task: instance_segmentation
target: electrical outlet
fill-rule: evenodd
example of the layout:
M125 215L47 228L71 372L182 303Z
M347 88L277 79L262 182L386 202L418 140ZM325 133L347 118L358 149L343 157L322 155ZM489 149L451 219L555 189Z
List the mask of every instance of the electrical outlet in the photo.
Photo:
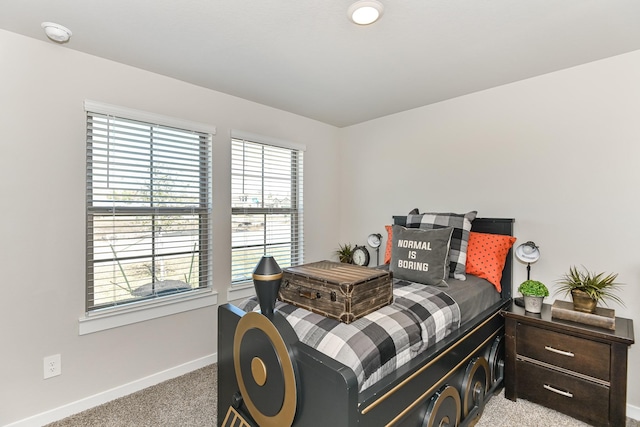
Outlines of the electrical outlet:
M44 380L55 376L61 375L61 355L59 354L50 356L44 357L43 361L44 375Z

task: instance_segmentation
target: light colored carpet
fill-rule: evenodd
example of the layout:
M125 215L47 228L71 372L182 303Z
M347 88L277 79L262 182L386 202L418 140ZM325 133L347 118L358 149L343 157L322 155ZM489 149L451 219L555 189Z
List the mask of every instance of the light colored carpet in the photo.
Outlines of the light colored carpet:
M174 427L194 427L207 426L212 427L217 425L217 400L216 391L217 365L211 365L177 378L170 380L59 421L46 425L50 427L156 427L162 426ZM513 402L505 398L502 392L493 397L486 406L482 416L476 426L481 427L583 427L588 425L572 418L522 399ZM640 422L628 419L625 427L640 427Z
M134 393L56 422L47 425L47 427L168 427L208 426L212 427L217 425L217 395L216 391L217 377L217 365L214 364Z
M589 427L590 425L577 420L568 416L528 401L523 399L519 399L514 402L504 397L504 389L499 394L492 397L485 407L483 414L476 427L569 427ZM640 422L627 417L626 427L640 427Z

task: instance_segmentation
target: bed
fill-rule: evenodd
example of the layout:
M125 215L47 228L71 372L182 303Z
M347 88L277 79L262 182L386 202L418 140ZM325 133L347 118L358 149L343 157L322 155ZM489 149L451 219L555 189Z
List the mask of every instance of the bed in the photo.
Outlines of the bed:
M450 278L443 290L447 296L460 301L457 324L430 345L412 342L401 357L392 355L364 375L358 367L309 343L309 338L293 328L290 316L295 310L279 303L271 320L253 310L251 305L244 305L245 310L231 304L220 306L218 313L218 426L310 426L473 426L481 415L486 401L502 386L504 358L504 321L499 312L511 302L512 276L512 258L510 248L499 281L500 291L485 292L483 297L480 288L496 286L470 275L465 281ZM513 219L475 218L471 223L471 231L485 235L513 236ZM410 216L394 216L394 224L401 226L411 225ZM405 282L397 288L411 285Z

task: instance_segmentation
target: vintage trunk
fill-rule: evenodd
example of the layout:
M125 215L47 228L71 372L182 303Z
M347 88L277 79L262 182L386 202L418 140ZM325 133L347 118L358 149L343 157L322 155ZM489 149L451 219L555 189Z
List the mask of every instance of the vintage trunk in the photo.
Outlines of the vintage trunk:
M279 300L307 309L316 313L348 323L391 303L393 299L393 292L392 275L388 271L329 261L321 261L287 268L283 270L283 278L279 294Z

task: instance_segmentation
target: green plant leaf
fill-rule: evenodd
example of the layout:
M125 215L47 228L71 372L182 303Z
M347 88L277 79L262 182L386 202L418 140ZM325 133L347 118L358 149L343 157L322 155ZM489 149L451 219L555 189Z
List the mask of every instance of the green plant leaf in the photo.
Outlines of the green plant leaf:
M349 243L343 245L339 245L339 249L337 251L336 249L336 254L341 262L346 263L352 263L353 261L353 251L355 247Z
M541 282L533 280L525 280L519 287L517 291L524 295L535 296L540 296L544 297L549 296L549 292L547 287Z
M583 265L581 269L571 266L568 272L563 275L557 282L559 286L556 290L556 294L562 293L566 296L570 294L572 290L579 290L584 292L597 302L607 305L607 300L614 301L625 307L624 302L616 293L623 284L616 281L618 275L614 273L607 274L603 272L597 273L588 271Z

